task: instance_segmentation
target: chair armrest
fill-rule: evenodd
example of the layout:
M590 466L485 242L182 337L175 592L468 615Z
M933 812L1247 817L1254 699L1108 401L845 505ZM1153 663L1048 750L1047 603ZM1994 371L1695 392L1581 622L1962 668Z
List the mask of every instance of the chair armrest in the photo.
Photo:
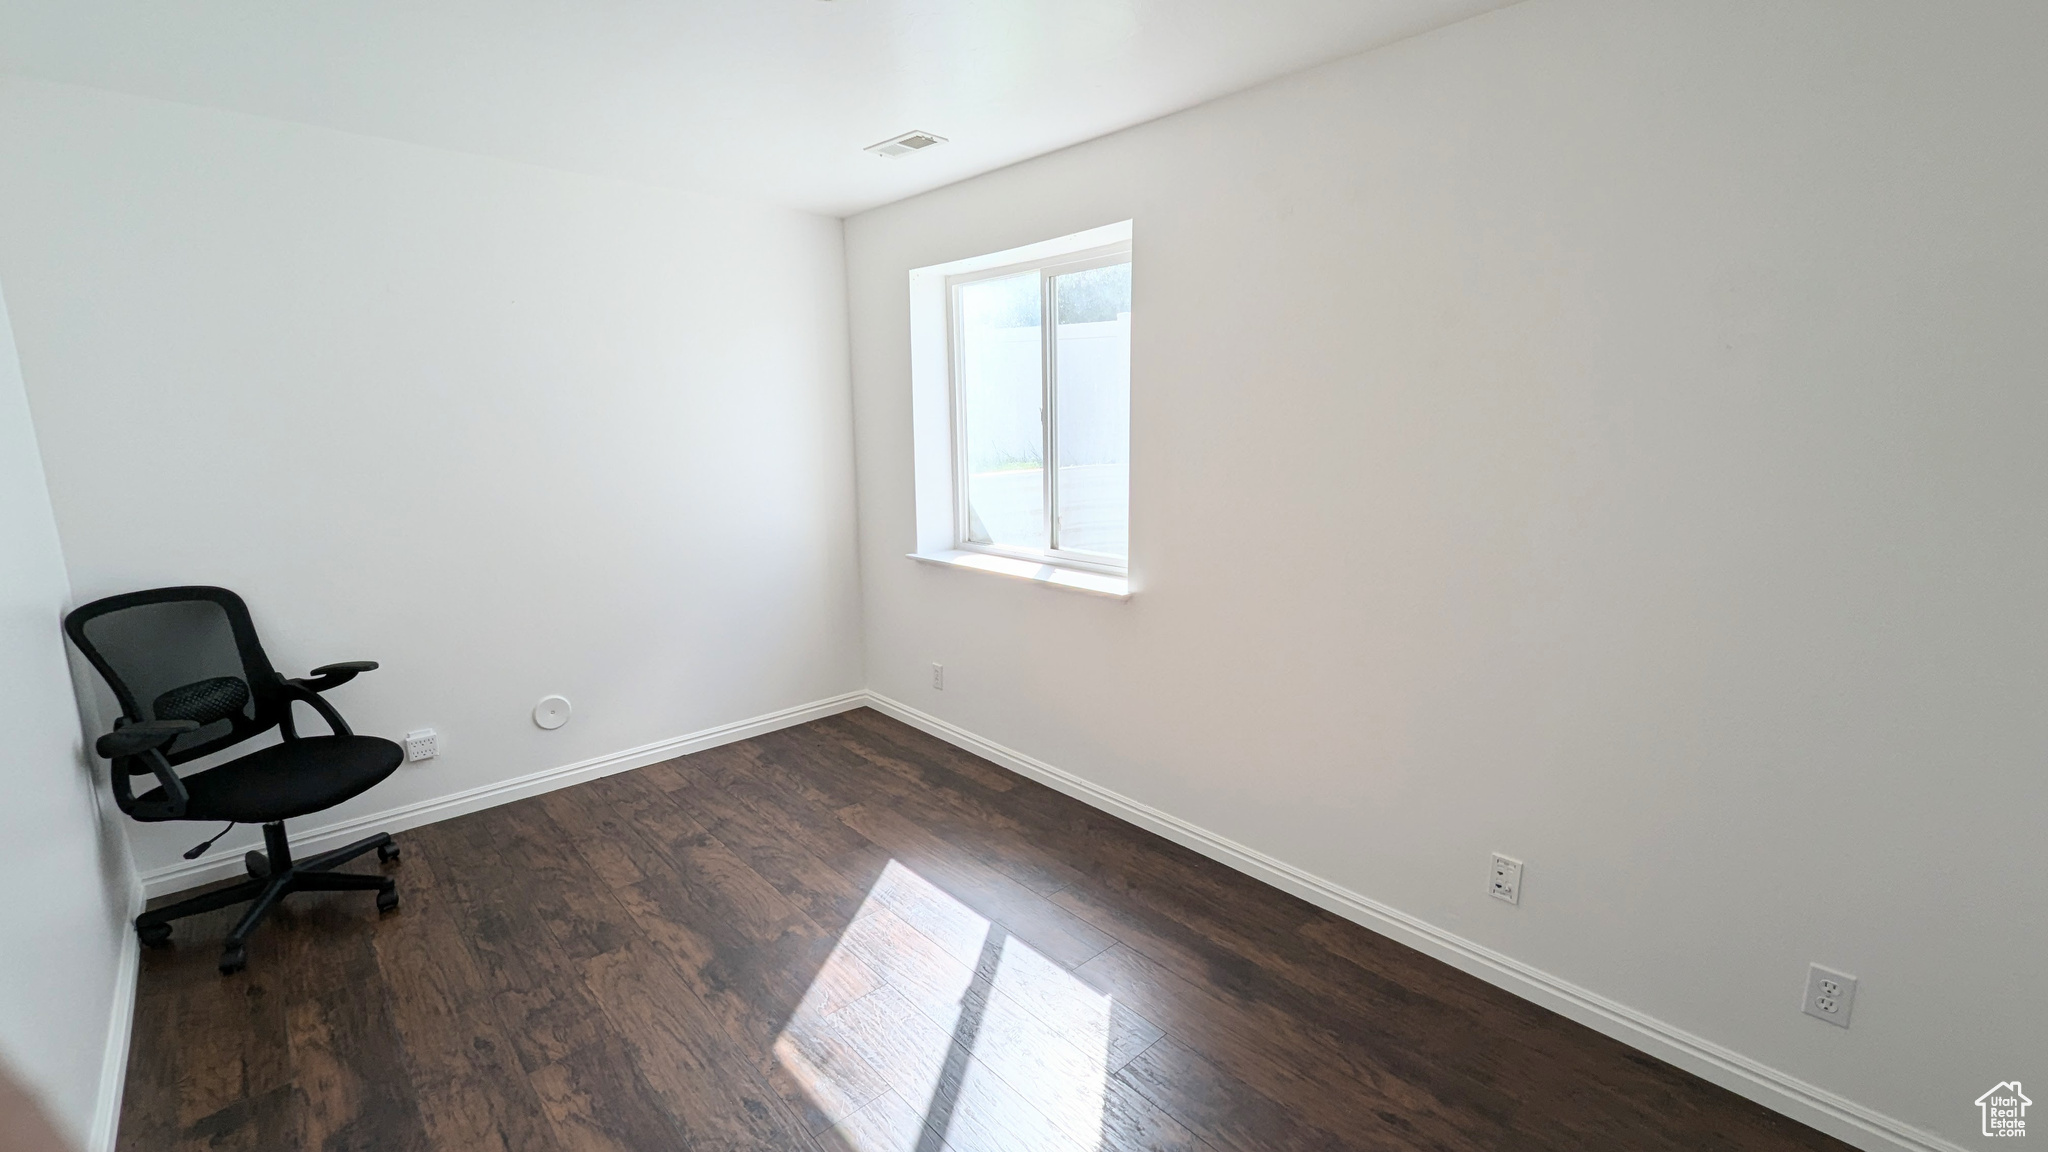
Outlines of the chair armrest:
M349 661L326 665L313 669L308 678L296 678L288 682L317 693L345 684L361 673L377 669L380 665L373 661Z
M183 733L197 730L202 726L188 719L125 724L95 741L95 751L114 762L111 782L118 807L132 817L142 821L174 820L184 817L189 799L188 791L161 750ZM135 797L128 777L143 771L153 774L161 786L164 799L155 801L142 801ZM132 763L140 759L144 766L138 770Z
M168 744L184 733L197 730L201 725L191 720L146 721L122 726L99 738L95 744L95 750L102 758L115 759L137 756Z
M314 709L329 726L332 734L339 736L352 736L352 731L333 705L320 696L318 686L304 679L287 679L282 682L285 693L288 697L305 703ZM280 725L283 736L288 740L294 740L299 737L288 706L285 713L280 719Z

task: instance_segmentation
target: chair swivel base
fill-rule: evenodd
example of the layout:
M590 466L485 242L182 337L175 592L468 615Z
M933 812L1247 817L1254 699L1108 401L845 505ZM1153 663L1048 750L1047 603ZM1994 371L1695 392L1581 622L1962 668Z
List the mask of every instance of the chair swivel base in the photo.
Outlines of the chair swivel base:
M388 833L381 833L294 863L281 821L263 825L267 852L249 851L244 861L251 879L138 915L134 925L142 943L156 948L169 944L174 920L246 902L251 905L227 937L219 966L223 976L243 970L247 963L246 942L261 922L287 894L304 891L375 890L379 913L392 911L399 905L395 882L390 877L336 872L332 869L374 849L380 861L388 864L400 859L400 848Z

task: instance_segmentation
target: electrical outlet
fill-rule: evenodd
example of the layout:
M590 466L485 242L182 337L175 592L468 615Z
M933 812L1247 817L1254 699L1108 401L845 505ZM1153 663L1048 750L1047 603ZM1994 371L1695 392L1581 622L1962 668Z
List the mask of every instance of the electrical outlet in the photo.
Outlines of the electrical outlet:
M1857 978L1813 963L1809 969L1802 1009L1807 1014L1843 1028L1848 1028L1856 990Z
M405 737L406 757L409 762L423 761L434 758L438 755L437 732L430 728L407 733Z
M1490 884L1490 894L1495 898L1518 906L1523 867L1522 861L1496 853L1492 857L1492 866Z
M934 690L944 690L944 672L943 665L934 662L931 666L931 685Z

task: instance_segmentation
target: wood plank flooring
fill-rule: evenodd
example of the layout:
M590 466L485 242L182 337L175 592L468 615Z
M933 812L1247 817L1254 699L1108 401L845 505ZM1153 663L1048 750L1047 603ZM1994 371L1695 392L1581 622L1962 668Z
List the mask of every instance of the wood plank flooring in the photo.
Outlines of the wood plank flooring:
M178 923L174 948L146 952L119 1145L122 1150L632 1152L1301 1152L1842 1149L1846 1146L1392 942L865 709L405 833L400 911L382 918L356 893L296 895L251 941L248 971L222 979L213 965L234 910Z

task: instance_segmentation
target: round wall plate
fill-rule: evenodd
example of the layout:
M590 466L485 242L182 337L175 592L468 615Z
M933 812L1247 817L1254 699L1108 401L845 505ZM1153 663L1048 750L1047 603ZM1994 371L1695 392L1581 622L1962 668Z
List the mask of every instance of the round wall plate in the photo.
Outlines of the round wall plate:
M543 729L551 730L559 728L568 722L572 709L570 701L561 695L550 695L540 700L534 709L533 718L536 725Z

